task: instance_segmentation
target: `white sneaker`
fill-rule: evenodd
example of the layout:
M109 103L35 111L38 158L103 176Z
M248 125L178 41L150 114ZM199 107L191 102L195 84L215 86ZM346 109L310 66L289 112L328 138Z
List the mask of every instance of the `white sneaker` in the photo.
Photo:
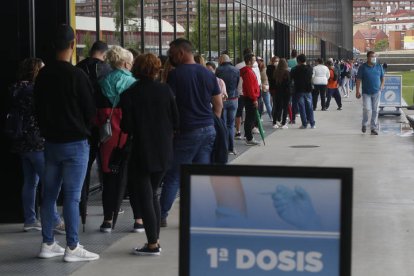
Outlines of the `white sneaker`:
M315 124L314 126L311 126L311 129L316 129L316 128Z
M52 243L54 244L49 245L46 243L42 243L41 250L39 254L38 255L39 258L43 258L45 259L59 256L63 256L65 252L65 249L57 244L57 242Z
M259 129L256 127L255 126L252 130L252 133L255 134L260 134Z
M281 129L288 129L288 127L285 123L285 125L283 125L282 124Z
M278 129L280 127L276 124L275 124L271 127L274 129Z
M99 255L88 251L84 249L82 245L78 244L76 248L72 250L68 247L66 247L63 260L67 262L76 262L87 261L91 261L99 259Z

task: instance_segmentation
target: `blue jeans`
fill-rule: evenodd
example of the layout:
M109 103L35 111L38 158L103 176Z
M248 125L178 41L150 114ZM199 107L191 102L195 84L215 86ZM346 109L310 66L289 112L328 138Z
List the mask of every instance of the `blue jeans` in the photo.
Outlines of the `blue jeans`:
M235 118L238 105L238 98L230 100L224 101L223 109L223 113L222 115L224 122L227 127L229 136L228 145L228 150L230 151L234 151L234 134Z
M171 208L179 188L180 172L180 165L185 164L190 164L194 163L201 164L208 164L211 160L211 154L216 134L214 126L206 127L178 134L174 139L174 159L171 167L166 174L164 180L164 184L162 189L160 201L161 209L161 218L165 218L168 216L168 212Z
M36 222L36 211L35 209L36 193L39 181L45 182L43 178L45 165L44 152L42 151L35 151L31 152L25 152L21 154L22 165L24 178L22 193L22 197L24 213L24 224L31 224ZM55 204L54 221L55 225L59 224L61 220Z
M262 95L263 100L266 107L266 111L270 119L272 120L272 107L270 101L270 93L268 92L263 92Z
M378 113L380 96L380 92L373 94L362 94L363 106L363 113L362 126L367 126L369 117L369 114L372 110L371 117L371 129L373 130L377 129L378 125L377 126L378 120Z
M65 143L45 143L45 170L43 190L43 201L41 210L42 220L42 234L44 243L50 243L54 241L53 226L54 207L61 188L63 192L63 213L65 222L66 238L67 246L76 246L78 242L79 214L79 205L82 187L85 178L89 156L89 145L86 139L80 141Z
M302 126L307 127L308 123L312 126L314 126L315 125L313 109L312 102L312 95L309 91L309 93L298 93L296 94L298 102L298 107L300 114L302 125Z

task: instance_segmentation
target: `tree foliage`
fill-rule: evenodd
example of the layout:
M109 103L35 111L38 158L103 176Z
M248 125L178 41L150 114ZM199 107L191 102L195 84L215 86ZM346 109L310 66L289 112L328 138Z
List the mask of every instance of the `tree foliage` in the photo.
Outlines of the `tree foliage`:
M374 51L383 51L387 49L389 45L388 39L384 39L377 41L374 46Z

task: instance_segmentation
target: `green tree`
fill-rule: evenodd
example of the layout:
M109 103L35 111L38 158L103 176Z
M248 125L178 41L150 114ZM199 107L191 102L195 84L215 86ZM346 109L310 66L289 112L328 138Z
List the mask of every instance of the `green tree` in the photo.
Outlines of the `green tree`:
M208 0L201 0L201 10L198 10L195 18L190 28L190 34L187 36L193 45L195 49L200 51L200 54L202 54L206 51L208 51L208 38L209 40L208 26L206 26L206 22L208 25L208 18L209 20L208 13L209 13L208 8ZM211 28L211 40L217 40L217 31L213 31L213 28ZM211 14L217 14L217 7L212 5L210 8ZM212 43L211 48L212 51L218 51L216 43ZM201 16L201 31L199 34L199 20ZM199 38L201 38L201 44L199 44ZM214 24L212 19L210 24Z
M374 46L374 51L384 51L388 48L389 44L388 39L384 39L377 41Z
M92 40L89 32L87 32L84 37L82 41L85 46L82 50L82 56L85 57L89 56L90 49L92 45Z
M124 18L125 20L124 25L125 29L125 33L130 32L135 32L140 31L139 26L140 22L136 22L129 20L133 18L138 18L139 6L140 0L124 0ZM117 0L113 2L115 13L115 19L114 17L116 31L115 36L120 40L121 17L120 16L120 2L121 1ZM139 42L134 43L126 40L125 47L137 48Z

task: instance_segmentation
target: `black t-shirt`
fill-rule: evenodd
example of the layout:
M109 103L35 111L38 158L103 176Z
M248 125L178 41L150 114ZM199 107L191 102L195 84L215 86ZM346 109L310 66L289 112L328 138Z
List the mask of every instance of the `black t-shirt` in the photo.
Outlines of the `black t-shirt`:
M34 92L36 111L39 121L40 131L47 141L58 143L64 143L77 141L85 139L90 135L90 127L93 116L96 114L96 110L93 98L93 88L87 75L80 69L67 62L61 61L56 61L47 65L40 71L35 84Z
M290 74L291 78L294 83L294 87L295 93L308 93L312 91L312 80L313 70L311 66L303 64L299 64L293 68L292 69Z

